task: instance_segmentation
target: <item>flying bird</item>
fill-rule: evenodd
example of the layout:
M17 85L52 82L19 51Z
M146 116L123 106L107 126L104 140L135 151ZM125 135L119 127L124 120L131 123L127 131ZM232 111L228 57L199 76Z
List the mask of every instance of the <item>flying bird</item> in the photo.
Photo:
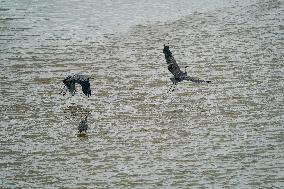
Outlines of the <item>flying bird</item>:
M78 132L81 133L84 131L85 131L85 134L88 128L87 121L87 115L85 115L85 119L83 121L82 119L78 127Z
M60 93L61 94L65 95L67 90L69 91L72 96L74 96L76 91L75 85L76 83L81 85L82 86L82 90L85 95L89 97L90 95L91 97L91 91L90 87L89 78L88 76L75 74L76 75L68 76L63 80L64 86L64 87ZM64 90L66 87L67 89L64 92Z
M169 48L169 46L164 45L163 53L164 53L166 61L168 66L168 70L172 73L174 77L172 78L170 78L173 83L173 85L177 85L177 83L182 81L185 80L194 82L198 83L202 83L204 82L209 83L212 81L200 80L200 79L188 76L187 73L186 68L189 66L185 66L185 70L184 72L182 71L181 70L179 66L176 62ZM172 92L174 90L173 88Z

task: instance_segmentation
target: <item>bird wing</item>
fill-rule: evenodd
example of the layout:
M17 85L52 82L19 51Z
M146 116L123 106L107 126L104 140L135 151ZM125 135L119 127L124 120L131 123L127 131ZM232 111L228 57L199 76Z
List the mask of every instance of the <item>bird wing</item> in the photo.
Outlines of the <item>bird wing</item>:
M75 82L72 76L69 76L63 80L64 85L65 85L71 94L74 95L75 93Z
M180 68L173 57L172 57L170 61L170 63L168 63L168 70L173 74L175 78L180 78L183 74L183 73L180 69Z
M82 90L85 95L89 97L91 94L90 84L89 81L89 77L84 75L78 75L76 74L72 76L69 76L63 80L63 82L71 94L74 95L75 93L75 83L77 83L81 85L82 86Z
M201 83L206 82L207 83L211 83L211 81L199 79L200 78L186 76L184 79L190 81L197 83Z
M172 55L171 51L169 50L169 46L165 46L164 44L164 48L163 53L165 54L165 58L168 66L168 70L173 74L175 78L179 78L184 74L180 69L180 68L176 62L173 56Z
M85 95L89 97L91 94L90 84L89 81L81 81L80 84L82 86L82 90Z
M91 96L91 91L90 87L89 78L88 76L80 75L78 75L78 77L77 82L81 85L83 93L87 96L89 96L87 97Z

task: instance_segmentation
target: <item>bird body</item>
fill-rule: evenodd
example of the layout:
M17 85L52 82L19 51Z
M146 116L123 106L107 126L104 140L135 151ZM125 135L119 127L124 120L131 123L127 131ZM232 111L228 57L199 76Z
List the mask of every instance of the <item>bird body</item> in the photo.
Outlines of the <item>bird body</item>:
M78 132L80 133L84 131L86 132L88 128L87 121L87 115L86 115L84 120L81 120L81 121L78 127Z
M188 66L185 67L185 72L181 71L180 67L179 66L176 62L176 61L173 56L169 48L169 46L164 45L163 53L164 53L166 61L168 66L168 70L172 73L174 77L170 80L176 85L177 83L182 81L185 80L194 82L199 83L205 82L209 83L212 81L207 81L198 79L193 77L188 76L186 70L186 69Z
M76 91L75 86L76 83L80 84L82 86L82 90L85 95L89 97L90 95L91 97L91 91L90 87L89 78L88 76L75 74L76 75L68 76L63 80L64 85L68 88L67 89L73 97L74 96Z

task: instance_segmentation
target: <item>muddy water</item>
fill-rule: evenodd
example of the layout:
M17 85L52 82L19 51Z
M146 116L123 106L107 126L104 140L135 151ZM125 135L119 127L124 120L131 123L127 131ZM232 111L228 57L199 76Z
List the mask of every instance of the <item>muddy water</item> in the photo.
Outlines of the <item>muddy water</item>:
M113 21L111 15L107 18L90 20L89 14L93 6L98 10L107 10L107 3L101 8L88 1L70 9L75 1L55 4L44 2L33 2L29 4L23 0L16 3L1 1L0 18L1 113L0 184L2 188L214 188L283 188L283 124L283 87L283 20L284 6L281 0L254 1L247 5L240 1L225 7L211 7L204 11L187 12L185 1L177 5L181 13L169 15L162 12L167 21L155 20L155 13L144 2L144 8L152 13L148 22L143 15L133 18L135 23ZM189 65L189 75L211 80L213 84L198 84L187 82L180 83L174 92L168 93L171 75L168 71L162 52L163 43L170 43L174 57L182 67ZM90 98L85 97L80 90L74 97L59 95L62 78L71 73L82 73L92 76L91 83L93 94ZM89 129L87 137L77 137L77 128L81 115L89 114ZM126 0L124 6L114 10L123 10L129 8ZM167 6L161 5L164 11Z

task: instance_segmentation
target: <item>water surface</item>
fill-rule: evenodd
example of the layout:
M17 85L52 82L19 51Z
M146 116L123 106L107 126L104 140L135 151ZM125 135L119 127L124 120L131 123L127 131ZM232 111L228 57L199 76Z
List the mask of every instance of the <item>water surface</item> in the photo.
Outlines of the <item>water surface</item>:
M248 3L241 1L224 4L220 0L210 4L206 1L151 2L146 0L139 3L125 0L96 2L86 0L82 1L1 1L0 18L0 58L1 74L0 85L1 111L0 186L6 188L188 188L283 188L283 41L283 2L275 0L256 1ZM164 43L169 43L174 56L182 68L189 64L189 74L203 79L211 80L213 84L198 84L187 82L180 83L174 92L168 93L171 75L167 69L162 50ZM62 79L70 73L81 73L90 75L93 94L90 98L85 97L79 89L75 97L59 95ZM77 128L81 115L89 114L89 129L87 137L77 137Z

